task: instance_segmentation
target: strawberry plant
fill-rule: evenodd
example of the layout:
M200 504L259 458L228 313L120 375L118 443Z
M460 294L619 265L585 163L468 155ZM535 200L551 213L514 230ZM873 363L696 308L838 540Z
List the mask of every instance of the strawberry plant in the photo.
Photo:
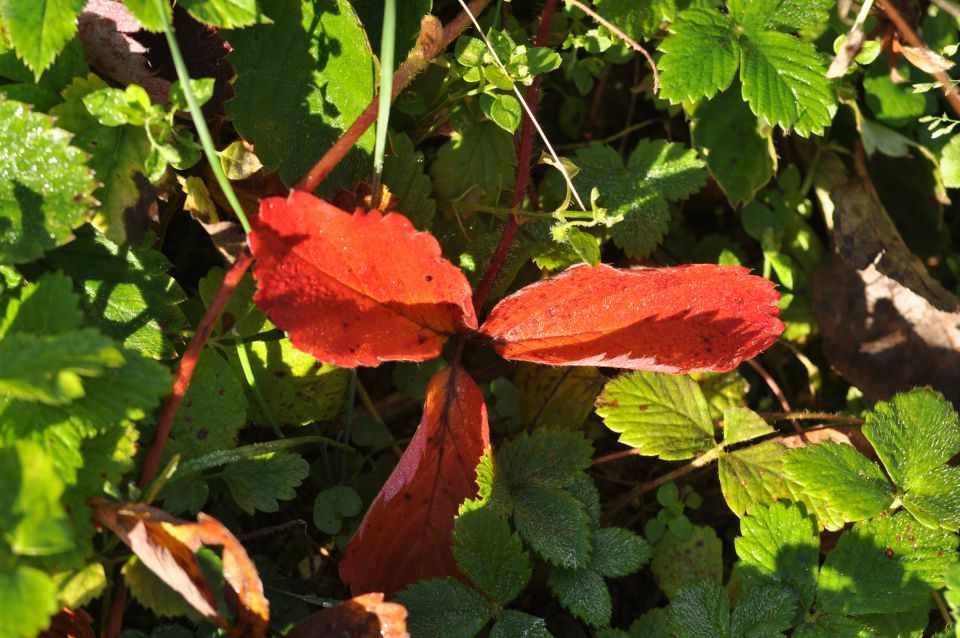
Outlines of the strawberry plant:
M0 0L0 638L213 636L580 637L612 638L957 636L960 418L960 260L955 197L960 99L950 75L960 39L960 11L951 0L937 2L796 0L545 0L541 2L466 0Z

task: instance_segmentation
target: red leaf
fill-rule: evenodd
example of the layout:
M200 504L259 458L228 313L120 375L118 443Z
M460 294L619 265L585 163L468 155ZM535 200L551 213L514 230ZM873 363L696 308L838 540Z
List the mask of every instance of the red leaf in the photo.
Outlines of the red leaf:
M286 634L285 638L317 638L326 637L349 638L411 638L406 628L407 609L398 603L383 602L383 593L370 593L343 602L338 605L318 611L297 624Z
M749 274L746 268L702 264L659 269L621 270L606 266L574 266L558 276L526 287L497 304L480 330L504 358L556 365L592 365L676 373L713 370L727 371L771 346L784 329L776 303L780 300L772 282Z
M458 572L451 548L451 535L457 510L463 501L476 495L476 468L489 443L487 412L480 390L466 372L458 366L451 366L436 374L429 383L422 421L399 462L374 501L348 547L340 567L341 578L349 584L354 595L375 591L390 597L411 582L435 577L457 576Z
M305 192L292 191L287 199L275 197L262 200L259 216L253 219L250 246L257 260L253 271L259 285L255 300L277 326L289 332L294 345L320 360L340 366L375 365L387 360L424 361L439 355L448 335L475 329L478 323L472 306L470 286L462 272L443 257L435 237L417 230L400 214L383 215L378 211L347 213Z
M114 503L95 499L92 503L94 522L113 531L139 558L142 563L204 616L214 621L232 636L251 638L264 635L269 623L269 607L258 572L242 546L229 530L213 517L200 513L196 523L176 518L158 509L139 503ZM232 620L222 617L218 610L215 596L194 554L203 545L221 546L222 550L223 577L227 585L224 590L233 616Z

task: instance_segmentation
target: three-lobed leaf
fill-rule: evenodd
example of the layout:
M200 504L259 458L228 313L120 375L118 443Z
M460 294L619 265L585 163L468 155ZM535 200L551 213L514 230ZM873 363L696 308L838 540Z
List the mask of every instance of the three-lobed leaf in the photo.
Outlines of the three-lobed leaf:
M529 555L524 551L519 536L511 532L508 522L491 508L482 507L462 513L456 520L453 537L453 552L460 570L494 602L504 605L517 598L533 574Z

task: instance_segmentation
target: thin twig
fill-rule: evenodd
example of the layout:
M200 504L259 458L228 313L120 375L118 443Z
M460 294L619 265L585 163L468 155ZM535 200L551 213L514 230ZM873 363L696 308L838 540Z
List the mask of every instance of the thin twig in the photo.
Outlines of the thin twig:
M960 6L950 0L932 0L932 3L955 18L960 19Z
M654 60L647 50L615 25L610 22L591 8L579 0L564 0L566 3L575 7L606 28L623 41L634 50L642 55L646 60L651 69L653 77L653 89L654 93L659 92L660 84L658 69Z
M855 425L863 425L864 419L855 416L821 412L791 411L793 412L767 413L759 413L764 420L772 421L791 420L816 420Z
M784 412L794 412L784 393L774 378L754 359L751 359L746 361L764 380L779 402ZM805 434L796 419L792 419L791 422L793 427L796 432L806 444L808 441Z
M533 130L539 90L541 83L541 76L537 76L528 88L524 99L528 115L522 122L519 142L518 163L513 195L510 208L517 208L522 204L529 179L533 142ZM474 308L481 312L487 297L511 248L519 226L519 217L512 213L505 222L500 241L475 291L473 300ZM556 0L546 0L540 16L540 22L534 46L542 46L548 41L550 25L556 8ZM562 169L562 165L558 162L558 166Z
M925 43L889 0L879 0L877 3L900 33L907 41L910 46L922 49L928 48ZM956 115L960 117L960 96L950 77L944 71L936 71L931 74L939 83L943 92Z
M649 119L631 125L607 137L597 140L588 140L580 142L575 142L556 146L557 150L572 150L595 144L599 144L604 145L625 137L639 130L660 122L656 119Z
M188 387L198 360L206 343L226 305L229 298L254 259L246 246L241 252L237 260L226 274L224 280L206 311L189 345L180 362L172 393L166 399L157 422L154 440L145 458L139 482L139 486L144 486L152 480L158 470L168 436L181 401Z
M437 38L436 28L431 34L429 27L437 25L426 18L422 24L420 41L404 62L394 74L391 93L394 100L413 78L427 67L431 61L471 24L469 14L461 13L445 27ZM363 134L377 119L379 96L374 96L373 100L348 129L327 151L300 182L295 186L298 190L312 192L340 162ZM472 0L469 5L471 13L480 14L492 0Z

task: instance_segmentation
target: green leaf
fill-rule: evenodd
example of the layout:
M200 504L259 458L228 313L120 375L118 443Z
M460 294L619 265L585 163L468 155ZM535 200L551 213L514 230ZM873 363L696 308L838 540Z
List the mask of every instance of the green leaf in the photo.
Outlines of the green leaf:
M771 441L733 452L721 454L718 464L721 489L729 507L738 515L752 512L758 505L769 505L775 501L783 499L804 504L809 512L815 516L819 526L831 530L839 530L845 525L844 518L824 500L805 493L801 485L786 475L782 460L788 451L781 443Z
M956 535L918 525L907 512L898 512L889 516L859 523L843 534L821 568L817 606L825 611L854 614L885 613L910 610L929 601L930 590L942 586L946 571L957 559L956 551L958 542Z
M804 138L812 133L820 135L831 122L834 98L830 85L825 77L826 68L821 57L812 44L790 35L772 31L751 32L741 38L741 60L740 77L743 95L755 114L787 130L794 129Z
M593 449L589 440L579 431L544 427L529 434L522 433L500 448L497 452L498 480L510 491L531 486L564 488L572 484L581 472L591 465Z
M251 515L256 511L275 512L279 510L279 500L292 500L296 495L295 489L310 472L310 466L299 454L288 452L278 452L242 460L227 466L221 475L234 499L243 511Z
M527 427L534 427L541 424L562 423L574 429L579 428L593 411L594 402L606 378L595 368L590 366L576 367L557 367L520 363L514 376L513 380L520 392L519 407L520 422Z
M774 428L754 411L744 407L727 407L723 413L723 422L724 444L729 445L751 440L774 432Z
M483 114L509 133L514 133L522 120L522 109L519 101L511 94L491 94L485 93L480 96L479 101Z
M114 342L93 329L84 329L64 333L54 336L42 336L19 333L8 334L0 343L0 391L13 398L55 405L68 403L85 395L84 379L100 376L108 369L120 367L124 361L123 354L114 346Z
M724 411L729 407L741 407L745 402L746 393L749 389L749 385L743 377L736 371L722 373L694 373L689 375L699 386L710 407L710 413L712 421L720 421L723 417Z
M801 506L779 502L766 507L758 507L749 515L741 519L741 536L735 540L736 552L740 559L741 574L750 582L756 583L759 589L766 580L778 582L789 588L806 609L810 607L816 595L820 540L815 520L807 514Z
M560 55L552 49L548 47L533 47L526 50L526 62L529 69L530 77L551 72L559 68L562 63L562 59Z
M397 201L397 209L420 230L425 230L430 227L436 212L436 203L432 196L432 182L425 172L424 154L414 148L413 143L407 135L398 133L390 136L391 152L384 157L383 182L389 189L393 198Z
M942 465L960 451L960 418L949 403L939 393L929 389L921 388L895 395L889 402L878 402L866 417L863 433L873 446L891 478L896 485L909 490L912 484L929 472Z
M235 97L225 105L238 133L253 143L265 169L278 171L285 183L293 184L304 176L323 152L349 127L373 98L376 81L376 65L366 37L347 0L277 0L263 5L273 24L260 24L223 35L234 48L228 59L236 69ZM375 144L372 128L364 134L347 157L324 183L330 190L339 184L350 184L369 171L368 156Z
M235 447L237 432L245 423L247 403L241 381L231 367L215 350L205 349L199 358L191 381L174 421L166 449L168 455L180 452L183 461L214 451Z
M276 341L257 341L243 345L247 352L256 387L268 412L275 422L284 425L304 425L318 421L328 421L335 418L343 407L350 375L348 370L319 362L311 356L296 349L287 337ZM270 423L255 401L251 401L250 419L264 425ZM231 354L231 361L236 360L236 356ZM238 369L238 361L234 368Z
M769 130L766 134L761 134L758 120L736 91L726 91L712 99L699 104L694 112L694 119L691 125L691 142L706 162L708 170L726 195L731 205L752 200L758 191L770 180L777 162Z
M39 80L41 73L52 64L56 56L73 37L77 30L77 14L85 7L85 0L0 0L0 12L3 16L7 34L18 55L34 73L35 80Z
M101 595L107 584L106 574L103 564L98 562L92 562L80 569L61 572L52 576L58 593L58 606L64 606L74 609L80 608Z
M643 614L632 623L629 630L629 638L669 638L668 619L667 608L655 608L649 610Z
M768 585L747 589L741 596L739 602L730 619L730 638L769 638L785 636L783 632L791 628L798 609L794 593L787 589Z
M612 612L612 602L609 592L602 576L592 569L569 569L558 567L551 570L547 583L553 593L562 605L574 615L592 626L603 626L609 624Z
M687 100L697 100L703 97L710 98L729 87L733 81L740 62L740 47L735 30L736 26L729 18L714 10L702 9L690 9L680 14L678 20L670 26L672 34L661 42L659 49L664 53L659 62L661 85L660 97L675 104Z
M73 290L73 282L61 273L47 273L36 282L26 284L20 291L20 298L11 299L6 310L6 315L0 326L0 335L19 333L37 335L52 336L79 328L83 319L83 315L79 308L79 299Z
M892 487L880 468L861 454L853 446L827 441L822 443L792 450L784 458L785 470L790 478L801 485L806 493L825 500L848 521L858 521L872 518L893 504L894 496Z
M940 527L953 531L960 529L960 468L949 466L941 466L912 481L909 491L902 496L903 505L915 518L928 527Z
M546 628L544 619L514 610L509 609L504 611L491 630L490 638L551 638L551 634Z
M626 529L614 527L596 529L592 537L592 548L590 558L590 568L605 577L622 577L633 573L640 569L651 557L652 552L649 543L643 538Z
M720 582L723 576L722 543L713 528L705 526L692 526L689 538L683 540L672 533L667 533L653 548L653 558L650 566L659 586L668 597L674 597L685 583L704 579Z
M5 564L0 571L0 607L3 611L3 621L0 625L0 638L31 638L37 635L48 626L50 618L58 611L56 587L48 574L32 567L15 564Z
M944 185L948 188L960 188L960 135L954 135L944 147L941 151L940 168L943 177Z
M237 28L270 21L259 8L257 0L180 0L180 4L197 20L206 24L222 28Z
M575 497L560 488L535 486L521 489L514 494L513 517L517 530L529 546L544 559L558 566L573 568L586 566L590 550L590 523L582 503Z
M504 605L515 599L523 590L533 574L529 556L523 549L519 536L512 534L507 522L490 508L480 508L463 513L456 520L453 536L453 552L460 570L494 602Z
M437 199L449 208L453 203L494 205L501 193L511 191L515 174L516 156L511 135L494 123L488 121L479 123L469 122L453 134L450 140L439 149L429 169Z
M742 26L755 29L795 31L814 27L826 21L834 0L729 0L727 6L731 17Z
M361 513L363 504L359 495L353 488L343 485L339 485L323 490L317 494L314 504L313 520L318 529L327 534L333 535L339 533L342 527L342 519L355 516Z
M706 180L703 162L696 157L696 152L679 144L662 141L641 140L631 154L626 166L613 148L605 145L594 144L578 151L574 157L574 162L580 169L572 181L582 195L597 187L600 193L599 205L607 209L610 216L624 216L612 229L614 241L632 257L645 257L657 246L666 233L670 219L668 202L685 198L703 186Z
M599 11L607 20L623 29L626 34L636 40L640 41L649 39L660 31L661 23L672 21L676 14L676 0L652 0L641 2L637 2L633 0L598 0L596 4Z
M407 623L411 635L426 638L472 638L492 619L492 611L482 595L458 581L450 578L431 580L413 584L399 593L396 598L409 612Z
M638 449L642 454L658 456L666 460L680 460L689 458L713 448L716 444L713 437L713 427L707 403L697 384L687 376L641 371L624 373L608 382L597 401L597 414L602 417L607 427L621 434L619 441Z
M131 556L124 564L121 570L126 584L137 601L160 617L186 616L192 618L199 618L197 614L181 594L171 588L161 578L142 563L137 556Z
M909 83L898 84L891 81L888 64L877 65L867 72L863 80L864 102L880 123L896 128L903 128L915 123L917 119L927 113L932 99L929 95L913 92ZM910 73L905 67L901 67L902 74L909 77Z
M924 631L929 623L929 610L928 605L922 605L906 612L897 612L873 615L866 615L858 618L866 627L858 634L858 638L872 638L876 636L889 636L893 638L922 638Z
M172 24L173 20L172 10L169 4L152 0L124 0L124 4L129 11L140 21L144 28L150 31L158 32L163 30L163 22L161 10L166 14L166 19L168 23Z
M60 126L74 133L73 145L89 154L89 163L100 185L94 194L100 203L91 222L114 242L121 243L129 237L135 240L143 236L148 220L147 207L153 202L148 181L145 174L144 161L150 150L150 143L142 126L104 126L89 111L83 100L96 91L105 90L106 84L93 74L85 78L76 78L63 92L64 102L51 111Z
M729 636L729 600L726 592L720 584L712 580L690 582L681 589L672 601L668 611L668 620L671 634L679 638L701 638Z
M183 290L167 272L171 266L162 253L149 248L130 245L119 246L89 228L80 228L73 242L47 255L46 262L70 275L79 287L87 314L104 333L123 342L124 346L153 358L170 358L176 355L174 341L187 326L186 319L178 304L186 298Z
M0 494L0 536L16 555L41 556L55 554L70 549L74 543L67 526L67 517L60 501L64 486L51 461L38 445L25 441L18 441L11 447L0 447L0 482L4 487Z
M10 100L1 100L0 105L0 149L18 149L16 153L0 153L0 262L9 264L31 261L39 257L46 251L69 240L73 228L81 224L92 205L91 195L96 186L91 170L85 165L87 155L70 144L70 135L62 129L53 127L51 117L30 111L27 105Z

